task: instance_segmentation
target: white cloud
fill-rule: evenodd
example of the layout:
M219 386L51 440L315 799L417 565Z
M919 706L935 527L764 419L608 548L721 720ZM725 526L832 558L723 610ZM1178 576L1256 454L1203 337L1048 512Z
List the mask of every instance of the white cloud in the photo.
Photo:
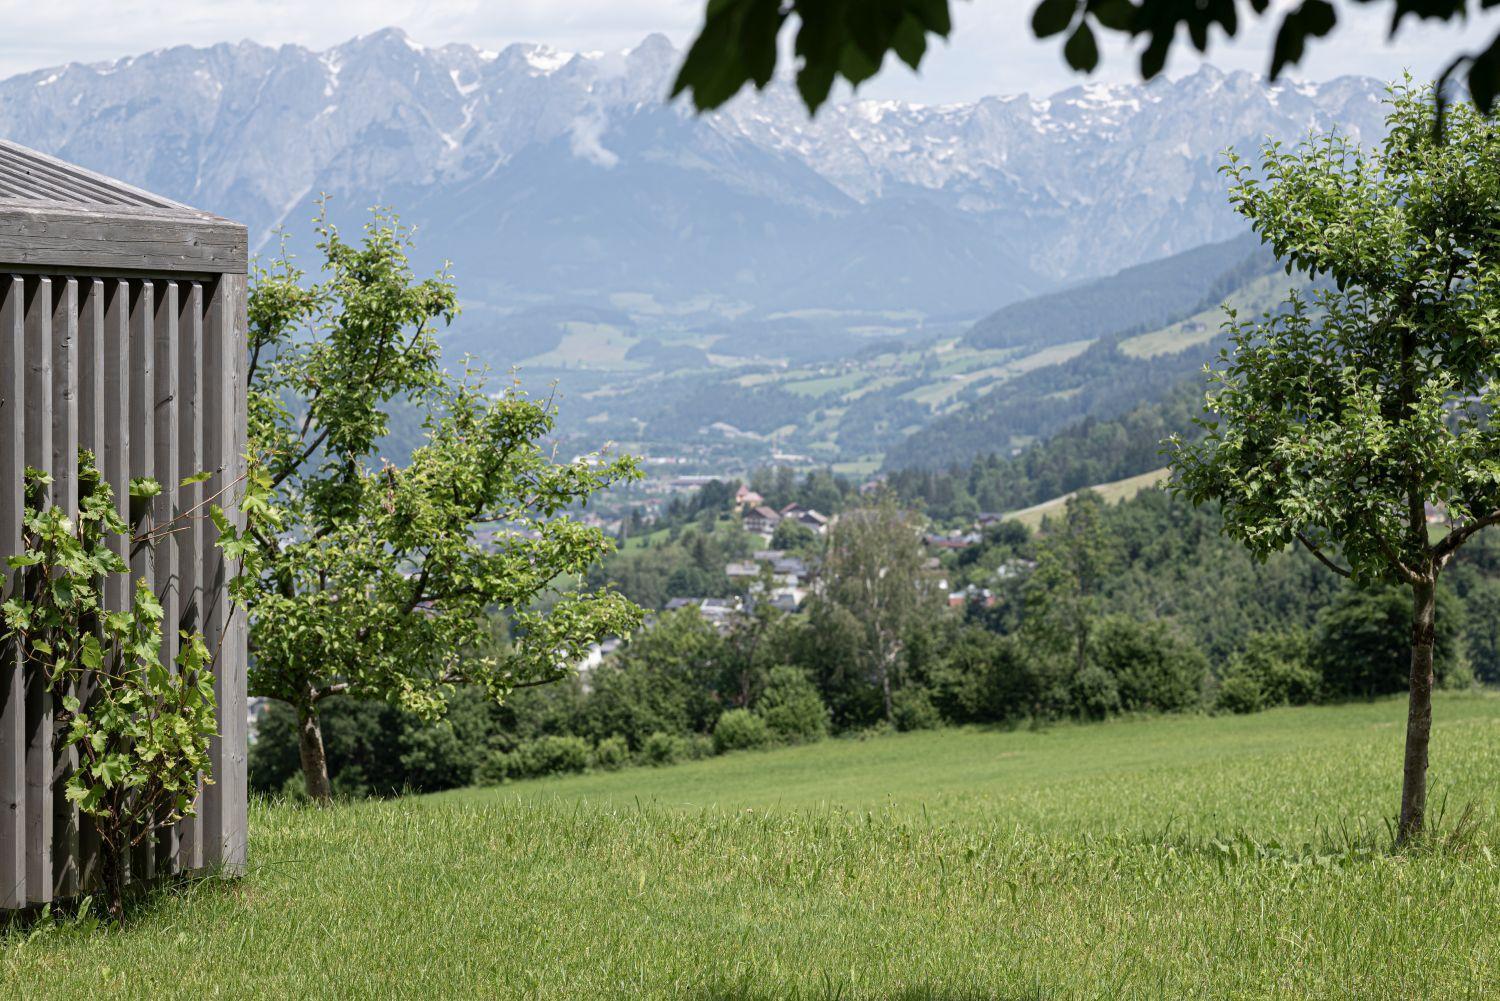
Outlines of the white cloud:
M204 45L247 38L267 44L293 43L319 49L394 24L425 45L463 42L494 50L515 41L541 42L567 51L618 50L635 46L648 32L662 32L680 46L688 42L699 24L705 0L241 0L116 0L106 6L95 0L0 0L0 19L6 38L0 49L0 76L75 61L98 61L172 45ZM894 61L867 89L870 95L933 102L971 99L989 93L1048 93L1082 80L1062 63L1060 39L1032 40L1027 22L1036 0L974 0L955 4L956 33L951 44L936 43L923 73L915 76ZM1311 43L1309 57L1294 75L1314 80L1355 72L1389 78L1408 68L1420 75L1433 75L1460 46L1474 47L1500 29L1500 10L1475 18L1467 25L1406 24L1392 46L1385 40L1389 3L1364 4L1338 0L1342 24L1331 41ZM1260 20L1232 44L1215 37L1208 60L1224 68L1265 71L1275 22ZM1133 79L1136 59L1125 43L1107 44L1100 79ZM1168 69L1174 75L1193 70L1201 59L1184 44Z
M617 165L619 161L618 155L603 146L602 137L606 122L602 109L594 108L591 113L577 117L572 121L570 129L570 146L574 155L608 169Z

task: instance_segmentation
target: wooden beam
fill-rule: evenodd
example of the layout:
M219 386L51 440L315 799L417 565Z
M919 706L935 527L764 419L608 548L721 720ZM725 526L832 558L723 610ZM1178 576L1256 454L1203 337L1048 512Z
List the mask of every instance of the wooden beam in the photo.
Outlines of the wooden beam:
M244 225L208 218L197 219L157 212L114 210L104 212L53 207L25 207L14 204L0 204L0 266L15 265L69 270L179 274L246 273L248 262L248 235Z

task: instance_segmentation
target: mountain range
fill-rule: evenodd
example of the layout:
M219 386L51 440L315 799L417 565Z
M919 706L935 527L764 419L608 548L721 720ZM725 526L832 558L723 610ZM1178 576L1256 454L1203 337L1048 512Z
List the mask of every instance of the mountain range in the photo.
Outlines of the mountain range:
M706 117L664 100L681 53L659 35L626 52L569 54L521 43L493 53L460 44L428 48L389 28L322 51L251 43L171 48L100 64L69 64L0 81L0 135L249 224L253 247L268 250L279 225L301 240L320 192L330 195L335 220L356 226L373 203L392 206L421 229L419 265L452 259L469 315L467 340L505 339L507 320L539 307L615 307L638 317L690 317L699 323L823 310L853 327L876 318L973 318L1019 299L1233 236L1242 229L1226 206L1217 167L1224 147L1252 148L1265 136L1289 138L1335 123L1364 138L1378 130L1382 87L1368 78L1270 86L1250 74L1203 69L1188 77L1141 86L1082 85L1048 97L1008 96L940 107L846 99L809 121L790 87L780 82Z

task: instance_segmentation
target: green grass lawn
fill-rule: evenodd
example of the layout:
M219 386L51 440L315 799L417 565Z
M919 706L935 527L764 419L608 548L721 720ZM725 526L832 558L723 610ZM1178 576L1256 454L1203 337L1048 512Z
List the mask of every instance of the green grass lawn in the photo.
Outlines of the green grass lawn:
M1400 700L1225 718L1176 718L1016 731L953 730L736 755L661 770L635 769L319 811L278 804L254 806L250 872L238 884L205 883L157 901L111 932L64 925L0 943L0 980L14 997L475 998L479 997L900 998L1467 998L1493 997L1500 978L1500 829L1493 809L1500 782L1500 696L1440 696L1431 774L1447 832L1464 804L1479 810L1479 824L1450 851L1389 855L1384 818L1395 811L1404 705Z

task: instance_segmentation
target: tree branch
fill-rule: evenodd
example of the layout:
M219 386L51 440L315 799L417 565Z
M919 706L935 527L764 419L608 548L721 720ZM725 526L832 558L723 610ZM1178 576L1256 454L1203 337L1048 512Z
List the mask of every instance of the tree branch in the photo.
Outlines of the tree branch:
M312 692L312 700L314 704L324 699L344 692L348 690L349 686L348 682L339 682L330 684Z
M1500 508L1479 518L1460 528L1454 529L1434 547L1434 555L1439 559L1445 559L1455 552L1480 530L1495 524L1500 524Z
M1337 564L1324 554L1320 548L1303 533L1299 531L1295 534L1299 542L1314 556L1327 567L1344 578L1352 578L1352 571Z
M271 489L277 488L287 479L296 473L307 459L326 439L330 433L330 429L325 427L315 439L305 447L300 456L290 465L286 467L272 480Z

